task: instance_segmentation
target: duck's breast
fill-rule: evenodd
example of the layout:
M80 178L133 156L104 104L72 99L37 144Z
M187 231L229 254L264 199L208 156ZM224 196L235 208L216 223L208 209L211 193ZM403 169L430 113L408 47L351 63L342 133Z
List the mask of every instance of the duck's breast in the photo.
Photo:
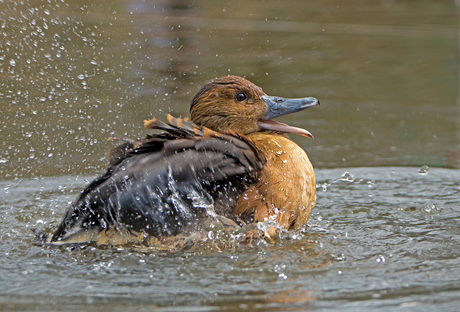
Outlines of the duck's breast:
M264 221L276 219L281 227L287 229L300 227L308 221L311 210L316 205L316 180L313 168L306 152L295 143L284 135L273 133L257 133L249 136L265 156L267 160L265 167L258 175L258 181L240 197L234 212L247 221Z

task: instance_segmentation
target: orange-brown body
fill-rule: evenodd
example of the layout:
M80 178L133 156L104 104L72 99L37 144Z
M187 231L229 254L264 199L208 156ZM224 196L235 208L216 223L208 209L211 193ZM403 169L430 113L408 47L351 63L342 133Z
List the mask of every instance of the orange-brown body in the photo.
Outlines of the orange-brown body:
M243 216L253 214L254 222L278 220L278 225L285 229L297 228L305 224L309 220L311 209L316 205L316 180L313 168L305 151L284 135L273 133L257 132L249 136L267 159L264 169L257 173L257 183L249 187L238 200L235 209L235 214Z
M148 135L145 139L135 140L123 139L126 143L108 151L109 169L86 187L69 209L59 227L49 241L56 244L90 241L116 244L151 237L161 239L167 237L172 238L199 232L215 220L225 225L270 221L270 225L287 230L305 225L316 202L316 182L313 168L305 151L287 137L287 133L299 134L308 137L313 137L308 131L273 121L273 118L305 109L320 104L315 98L288 99L268 96L258 87L244 78L233 76L228 76L209 81L196 95L191 102L191 118L178 119L168 116L168 124L155 119L145 121L145 128L164 130L162 134Z

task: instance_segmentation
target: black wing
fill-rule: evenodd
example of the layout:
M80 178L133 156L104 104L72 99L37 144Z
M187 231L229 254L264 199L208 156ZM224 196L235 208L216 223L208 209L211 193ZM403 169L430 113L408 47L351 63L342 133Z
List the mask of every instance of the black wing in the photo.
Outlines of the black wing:
M168 236L175 235L198 224L200 219L214 213L214 196L222 197L220 186L230 189L235 189L230 181L250 179L251 174L262 169L265 163L265 158L249 139L236 133L222 134L203 127L199 127L187 120L175 119L168 115L170 125L154 119L146 122L146 127L152 129L163 129L164 133L157 135L149 135L144 139L131 141L125 139L126 143L108 152L110 166L107 171L89 184L69 209L59 227L51 238L51 242L63 240L77 232L92 229L103 229L113 225L155 236Z

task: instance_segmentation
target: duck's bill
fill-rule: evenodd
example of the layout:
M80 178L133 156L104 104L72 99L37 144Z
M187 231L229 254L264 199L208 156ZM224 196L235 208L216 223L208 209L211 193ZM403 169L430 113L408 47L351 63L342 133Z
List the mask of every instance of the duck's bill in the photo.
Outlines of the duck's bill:
M289 126L289 125L271 120L271 119L303 110L320 104L318 100L312 97L292 99L283 98L271 96L262 96L262 98L265 102L268 108L267 113L258 123L260 128L267 130L276 131L301 135L311 138L314 136L308 131L304 129Z
M265 130L268 130L282 132L296 134L311 138L314 138L312 134L308 131L304 129L290 126L286 124L282 123L272 120L264 120L262 119L258 121L258 123L259 127Z

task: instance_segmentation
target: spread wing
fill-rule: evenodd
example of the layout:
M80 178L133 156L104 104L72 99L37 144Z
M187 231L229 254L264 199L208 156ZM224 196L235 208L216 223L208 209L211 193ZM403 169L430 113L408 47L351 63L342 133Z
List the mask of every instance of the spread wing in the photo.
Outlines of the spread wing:
M219 183L225 186L228 180L242 179L263 168L266 160L250 139L236 133L218 133L206 128L197 126L187 119L178 119L168 116L169 124L155 119L144 122L147 129L161 129L163 133L156 135L147 135L145 139L133 140L123 139L125 143L109 151L107 155L110 164L108 170L94 180L84 189L79 197L68 210L61 224L52 237L51 242L64 241L77 233L92 229L104 229L112 225L125 228L130 231L144 232L156 236L171 236L195 227L201 218L206 218L214 213L214 191Z

